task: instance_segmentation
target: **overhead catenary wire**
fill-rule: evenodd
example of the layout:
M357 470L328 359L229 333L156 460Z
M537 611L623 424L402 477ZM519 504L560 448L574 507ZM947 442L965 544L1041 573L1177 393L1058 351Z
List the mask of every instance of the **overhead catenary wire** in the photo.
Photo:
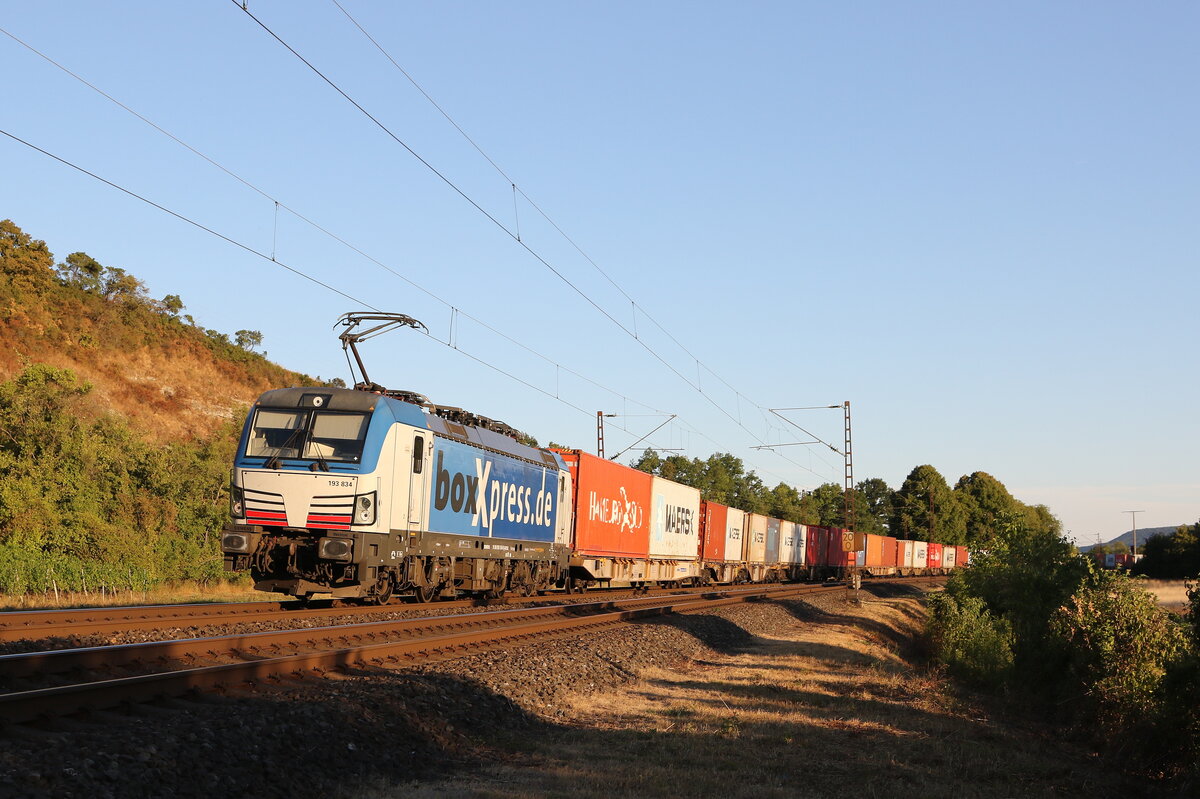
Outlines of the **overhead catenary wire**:
M185 215L166 207L132 190L122 186L68 160L46 150L4 129L0 129L0 134L131 197L265 261L269 262L342 297L377 312L384 312L365 300L354 296L332 286L251 246L239 241ZM584 414L591 417L593 412L561 398L466 351L459 347L454 347L431 333L426 333L427 337L468 358Z
M517 185L515 181L466 131L366 29L338 0L330 0L362 34L493 168L512 188L514 195L514 217L516 213L515 197L518 192L547 223L616 290L631 303L632 330L625 331L641 342L637 329L638 311L696 363L697 377L694 387L699 393L704 394L701 384L701 370L706 371L732 392L737 402L744 398L764 412L769 409L753 401L697 357L675 336L641 305L619 284L531 197ZM726 412L729 418L744 429L739 407L736 418ZM835 447L814 434L808 432L819 442L837 451ZM834 466L818 456L830 469ZM517 235L518 241L520 237L518 221ZM775 428L769 425L768 432Z
M185 215L169 208L100 175L38 146L4 129L0 129L0 134L71 169L75 170L116 190L265 261L269 262L342 297L377 312L383 311L370 303L334 287L243 242L239 241ZM477 363L497 373L561 403L589 417L593 417L593 412L560 397L457 346L452 346L448 340L443 340L430 333L425 333L427 337ZM633 434L621 426L622 431Z
M732 422L743 429L761 444L766 442L702 389L698 382L694 383L635 332L617 319L575 284L536 250L484 208L461 188L416 151L354 98L295 49L269 26L237 0L230 0L247 16L330 87L462 198L570 288L588 304L640 345L646 352L698 393L711 405ZM779 453L773 453L795 466L820 477L816 472ZM708 369L715 376L736 393L730 384ZM682 348L670 333L664 330L666 334Z
M457 317L465 317L496 336L500 337L540 359L614 396L662 415L668 412L626 395L552 359L477 317L454 306L449 301L386 264L246 179L73 71L8 31L0 27L1 33L71 77L247 188L272 203L274 209L271 260L274 260L278 233L278 213L281 209L333 240L384 270L430 298L442 304L451 311L451 344L456 347L458 327Z
M330 0L362 34L463 137L495 170L503 179L511 185L514 193L519 193L541 217L611 285L631 303L633 314L633 336L637 339L636 318L638 310L686 354L728 388L738 397L752 401L698 358L619 284L531 197L500 166L466 131L364 27L358 20L345 9L338 0Z
M38 50L1 27L0 32L44 60L120 108L225 174L242 185L271 202L273 206L273 225L271 251L269 255L241 242L235 240L215 230L155 202L38 147L5 131L5 135L89 176L142 201L164 212L203 230L265 260L271 261L280 267L339 295L374 310L379 309L307 274L296 268L277 260L275 253L278 234L278 212L280 208L317 230L393 275L419 291L451 309L452 314L464 316L490 332L554 366L557 375L559 371L565 371L585 382L622 399L624 403L630 402L657 412L655 415L667 413L643 402L629 397L618 391L596 381L575 370L558 363L537 351L472 315L455 308L446 300L380 261L297 210L281 202L266 191L251 183L234 172L156 123L73 71ZM546 390L458 347L456 324L450 337L445 341L436 336L431 336L434 340L460 352L470 359L487 367L493 371L560 402L567 406L590 416L591 412L561 397L558 387L552 392ZM706 440L719 450L730 451L730 447L714 438L704 431L697 428L682 418L676 417L676 424ZM790 459L784 459L819 478L820 474ZM656 353L652 353L672 371L679 374ZM614 426L632 435L632 431L619 424ZM512 187L524 196L523 192L513 182ZM635 317L637 304L630 298L631 303L634 307ZM704 366L706 370L712 372L708 367ZM539 208L539 213L546 216ZM720 375L713 374L720 380ZM768 474L772 471L766 468ZM702 366L697 359L698 366ZM713 402L716 407L721 407Z

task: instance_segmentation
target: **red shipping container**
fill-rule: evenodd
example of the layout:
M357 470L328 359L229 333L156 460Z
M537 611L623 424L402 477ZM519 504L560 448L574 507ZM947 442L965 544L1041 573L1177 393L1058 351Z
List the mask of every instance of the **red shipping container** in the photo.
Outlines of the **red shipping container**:
M967 547L958 545L956 555L956 567L962 567L969 564L969 552Z
M575 490L574 547L577 555L645 558L649 556L651 499L653 478L650 474L579 451L559 452L570 467Z
M828 543L828 530L822 527L812 526L806 526L807 543L805 554L805 564L811 566L821 566L826 564L825 560Z
M827 548L826 565L837 567L855 566L855 551L846 552L843 548L843 533L845 532L842 528L828 527L829 539Z
M883 561L882 565L885 567L899 567L899 543L897 539L893 537L883 537Z
M928 568L941 568L942 564L942 544L930 542L928 545L927 556L927 564Z
M702 555L703 559L713 561L721 561L725 560L726 533L729 508L718 503L703 501L701 509L701 521Z

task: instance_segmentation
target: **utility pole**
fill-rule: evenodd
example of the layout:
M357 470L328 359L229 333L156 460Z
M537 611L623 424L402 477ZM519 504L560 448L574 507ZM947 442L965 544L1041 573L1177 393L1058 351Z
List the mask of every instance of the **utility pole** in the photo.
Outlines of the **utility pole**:
M844 423L845 443L844 452L845 474L844 503L844 516L847 529L854 529L853 506L850 495L853 490L853 470L851 424L850 401L846 400L844 404Z
M597 453L600 458L605 458L604 435L604 418L613 418L617 414L606 414L602 411L596 411L597 421Z
M1131 514L1132 522L1132 554L1136 559L1137 549L1137 538L1136 534L1137 530L1136 525L1136 513L1146 512L1143 510L1129 510L1123 512Z
M770 408L770 412L807 435L812 436L814 440L787 444L766 445L753 447L755 449L774 449L775 447L814 444L823 444L836 454L843 456L845 481L844 486L844 523L846 529L853 529L853 507L851 499L851 493L853 489L853 470L850 401L847 400L840 404L786 408ZM782 415L781 411L788 411L822 409L844 409L844 448L841 452L834 446Z

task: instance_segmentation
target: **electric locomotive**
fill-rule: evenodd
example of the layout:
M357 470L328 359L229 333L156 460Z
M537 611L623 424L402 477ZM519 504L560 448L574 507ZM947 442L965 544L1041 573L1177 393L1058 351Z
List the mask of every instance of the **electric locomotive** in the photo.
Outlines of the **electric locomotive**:
M315 595L383 603L397 595L414 595L420 602L464 592L496 596L508 590L529 594L565 583L570 562L571 474L559 454L521 443L508 425L455 408L434 405L418 394L388 390L365 378L353 389L322 387L277 389L264 393L249 412L240 441L231 478L231 520L221 535L226 569L249 570L257 589L309 599ZM360 334L342 333L342 341L358 356L353 344L396 320ZM342 321L351 327L364 317L347 315ZM405 316L399 324L420 325Z

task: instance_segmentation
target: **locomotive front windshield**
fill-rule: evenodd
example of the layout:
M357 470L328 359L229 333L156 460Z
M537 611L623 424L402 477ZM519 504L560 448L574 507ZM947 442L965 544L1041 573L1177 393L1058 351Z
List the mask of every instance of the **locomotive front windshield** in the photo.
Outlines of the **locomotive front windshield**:
M360 461L370 416L364 413L349 413L300 409L269 409L261 408L256 411L245 455L252 457L323 460L356 463Z

